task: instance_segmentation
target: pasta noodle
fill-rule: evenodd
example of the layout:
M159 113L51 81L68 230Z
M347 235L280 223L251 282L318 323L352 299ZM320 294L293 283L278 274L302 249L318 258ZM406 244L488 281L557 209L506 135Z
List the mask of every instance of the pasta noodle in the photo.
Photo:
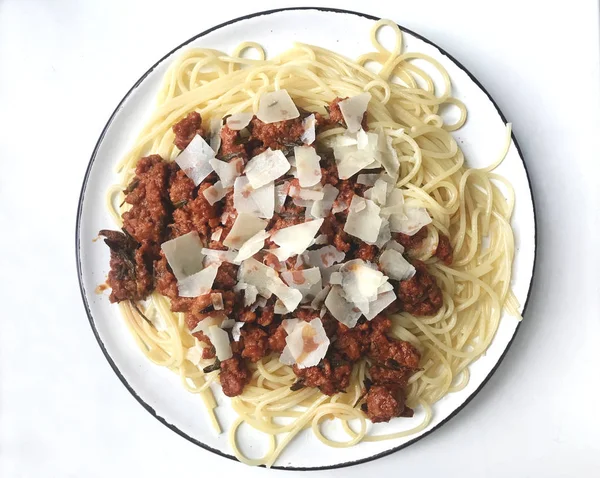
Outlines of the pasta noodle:
M371 94L368 128L384 128L400 158L399 187L403 187L406 199L426 208L434 221L418 258L424 260L442 288L444 305L434 317L417 318L405 312L393 315L393 335L412 343L421 351L422 369L410 378L406 404L421 410L422 421L410 429L386 435L373 435L363 413L355 405L361 396L367 366L364 361L354 368L347 392L328 397L315 389L290 390L296 378L290 367L279 362L277 355L266 357L251 365L252 379L242 394L230 400L238 418L228 432L230 445L238 460L251 465L272 465L288 443L301 431L309 428L322 443L334 447L352 446L360 442L386 440L414 434L426 428L436 410L431 406L446 394L464 389L470 379L468 366L485 352L496 333L503 309L518 317L519 305L509 286L515 245L510 221L515 199L510 183L493 172L507 153L511 136L508 124L505 150L484 169L468 169L463 153L450 133L464 125L468 114L464 103L452 97L451 79L440 63L424 54L403 52L402 34L395 23L384 19L375 24L370 34L374 50L353 61L322 47L300 44L271 60L257 43L243 43L229 55L210 49L189 49L171 64L158 95L156 108L129 154L116 166L121 181L108 192L107 205L117 224L121 219L121 192L131 179L137 158L151 152L173 160L179 152L174 146L171 125L191 111L198 111L205 118L220 118L236 112L257 111L261 93L286 88L298 107L325 114L325 106L336 97L352 96L368 90ZM170 311L168 299L155 292L147 302L139 305L146 317L159 318L164 327L155 327L142 318L133 305L121 302L120 309L134 339L149 359L178 373L186 389L201 396L216 432L221 431L213 409L216 405L211 387L219 375L201 372L211 361L194 366L185 356L195 343L181 315ZM238 445L238 430L243 423L267 435L268 451L262 458L246 458ZM454 252L454 263L449 267L431 256L438 244L438 230L450 237ZM340 422L348 437L337 443L323 434L320 423L333 417ZM394 48L388 51L377 39L381 28L391 29L395 34ZM444 119L444 108L458 108L458 119L450 125ZM442 80L441 85L421 66L424 61ZM340 127L322 132L318 141L340 132ZM243 59L242 55L252 49L255 59Z

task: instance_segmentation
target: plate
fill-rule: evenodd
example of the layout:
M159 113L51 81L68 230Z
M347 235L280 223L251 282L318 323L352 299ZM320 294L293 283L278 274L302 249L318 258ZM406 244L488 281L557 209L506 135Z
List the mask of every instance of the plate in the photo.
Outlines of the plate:
M76 235L77 266L82 296L92 329L105 356L118 377L141 405L166 426L197 445L225 457L234 459L227 442L227 434L216 435L209 424L200 399L183 388L175 374L148 361L138 349L115 305L111 305L106 294L100 295L94 292L108 274L109 250L101 241L94 241L99 230L113 225L104 203L105 192L116 180L114 165L125 155L154 106L154 100L164 73L179 51L191 46L219 49L230 53L240 41L254 41L263 45L271 56L288 49L294 40L319 45L350 57L372 50L368 33L377 18L349 11L315 8L297 8L268 11L242 17L214 27L190 39L167 54L148 70L123 98L108 121L93 152L83 183L77 218ZM468 386L459 392L448 395L434 405L434 416L428 427L415 435L388 441L363 443L351 448L328 448L307 431L296 438L277 460L275 468L298 469L321 469L343 467L381 457L405 447L436 429L461 410L489 379L506 353L520 325L516 318L504 315L494 339L486 354L470 367L471 376ZM452 79L454 96L466 103L469 113L468 123L454 135L472 167L486 166L496 158L505 140L506 120L494 101L476 79L456 60L432 42L401 26L407 50L425 53L435 58L446 68ZM512 223L515 232L516 250L512 283L513 290L524 310L534 271L536 234L533 200L525 164L513 134L508 155L498 171L513 183L517 200ZM217 415L225 431L235 418L224 395L217 393ZM252 455L261 456L261 441L249 433L242 438L243 450ZM385 433L406 427L401 419L386 424Z

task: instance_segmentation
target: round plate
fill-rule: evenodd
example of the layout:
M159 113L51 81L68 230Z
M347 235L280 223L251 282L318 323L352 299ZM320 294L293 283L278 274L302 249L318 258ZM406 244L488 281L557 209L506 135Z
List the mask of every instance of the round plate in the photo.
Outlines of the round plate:
M352 58L373 48L369 39L369 31L377 18L348 11L313 8L270 10L240 18L207 30L174 49L148 70L120 102L103 131L93 152L83 184L77 218L76 249L79 279L83 298L92 329L108 361L125 386L146 409L165 425L197 445L226 457L233 458L227 442L227 432L217 436L210 426L199 397L186 391L175 374L148 361L138 349L115 305L110 304L107 296L95 293L96 286L105 281L108 272L109 250L101 241L94 242L99 230L114 226L104 204L105 191L116 181L114 165L128 150L154 106L155 96L167 67L180 50L192 46L218 49L229 53L240 41L254 41L264 45L270 57L289 48L295 40L328 48ZM410 437L387 441L363 443L351 448L328 448L307 431L298 436L277 460L276 465L288 469L318 469L348 466L383 456L406 446L434 430L462 409L485 383L499 364L511 343L520 323L514 317L504 316L488 352L470 367L471 377L468 387L435 403L433 420L426 429ZM469 112L468 123L455 135L471 167L485 166L496 159L504 143L506 120L490 96L469 72L446 52L421 36L402 27L406 50L426 53L441 62L452 78L455 96L465 102ZM516 243L516 252L512 283L514 292L523 308L527 301L535 260L535 221L532 195L524 163L514 136L509 153L498 171L514 184L517 200L513 220ZM217 413L225 431L235 417L224 396L217 392ZM390 432L409 427L414 419L393 420L388 424L377 425L377 433ZM253 432L245 441L242 436L243 449L259 457L263 449Z

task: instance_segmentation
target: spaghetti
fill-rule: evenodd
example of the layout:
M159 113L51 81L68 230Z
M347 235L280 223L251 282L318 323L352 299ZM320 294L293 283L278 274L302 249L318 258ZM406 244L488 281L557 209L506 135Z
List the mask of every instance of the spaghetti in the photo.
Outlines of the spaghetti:
M370 32L374 50L352 61L327 49L300 43L276 58L268 59L264 50L257 43L243 43L230 55L207 49L189 49L170 66L158 95L157 106L130 153L116 166L121 179L107 194L107 206L118 225L127 206L116 206L134 175L137 159L150 152L173 161L179 153L171 126L193 110L206 119L250 111L256 113L263 93L285 89L300 109L325 115L327 105L337 97L351 97L369 91L368 129L385 131L399 159L399 178L396 186L402 189L406 200L427 210L432 220L422 245L411 253L414 259L422 260L441 288L443 303L435 315L420 318L405 311L391 315L393 337L412 343L421 353L420 369L408 379L406 402L409 407L422 409L422 422L410 429L388 435L373 435L363 412L356 405L363 398L368 365L364 358L354 366L346 392L328 396L313 388L292 389L299 377L273 353L250 365L251 380L242 393L230 400L238 418L228 432L230 445L238 460L251 465L272 465L289 442L300 432L309 428L322 443L334 447L350 447L362 441L388 440L417 433L431 423L432 405L446 394L463 389L469 381L469 365L484 353L494 337L503 310L520 318L517 301L510 288L514 243L510 220L515 199L509 182L493 172L505 156L510 144L510 124L507 129L506 150L487 168L471 170L451 133L466 123L466 106L451 96L451 80L441 64L427 55L403 52L402 33L394 22L380 19ZM214 411L216 404L211 386L218 380L218 371L202 371L214 362L208 359L190 360L197 343L186 324L184 313L172 312L168 298L154 291L145 302L119 304L127 325L143 353L156 364L169 368L179 375L185 389L201 396L216 432L222 432ZM238 429L243 423L267 435L269 450L260 460L244 456L237 443ZM333 417L339 420L349 439L336 443L323 434L320 423ZM434 256L443 235L450 238L454 256L450 266ZM389 51L378 40L378 32L385 27L395 32L395 46ZM317 136L317 143L324 143L346 130L340 126L326 129ZM451 104L460 114L456 122L447 125L442 110ZM442 80L442 89L437 87L428 70L433 69ZM248 50L254 50L257 60L241 57ZM428 68L422 67L414 60L427 61Z

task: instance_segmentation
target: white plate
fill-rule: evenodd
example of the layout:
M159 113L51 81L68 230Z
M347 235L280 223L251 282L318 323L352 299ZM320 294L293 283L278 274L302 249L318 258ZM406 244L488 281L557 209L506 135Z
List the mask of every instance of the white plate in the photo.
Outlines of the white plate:
M116 180L114 165L126 152L153 108L155 96L164 73L178 51L192 45L230 52L240 41L255 41L265 46L269 55L274 55L290 47L294 40L326 47L353 58L372 49L368 33L376 17L331 9L302 8L263 12L234 20L205 31L176 48L152 66L132 88L117 107L99 138L84 179L77 219L76 255L82 295L92 328L108 361L123 383L138 401L161 422L187 439L208 450L233 459L225 432L218 437L209 425L200 398L184 390L177 376L168 370L154 365L141 354L114 305L109 304L107 296L95 294L95 289L108 276L109 250L101 241L93 242L99 230L114 225L104 205L105 192ZM352 448L330 449L307 432L296 438L275 463L287 469L318 469L346 466L374 459L404 447L437 428L464 407L490 377L504 356L518 328L516 319L505 316L487 353L470 367L471 377L468 387L457 393L451 394L435 404L433 420L425 430L411 437L381 442L362 443ZM454 95L466 103L469 113L468 123L455 135L471 166L483 166L491 163L502 149L506 120L492 99L472 75L452 57L426 39L403 28L406 50L426 53L440 61L453 79ZM515 187L517 201L513 221L516 239L516 252L512 285L515 294L523 308L527 301L535 260L535 222L532 195L525 167L514 136L509 153L499 170ZM235 417L225 397L218 393L218 416L225 430ZM262 452L260 442L248 437L243 448L258 456ZM407 427L409 420L395 420L383 426L386 433Z

